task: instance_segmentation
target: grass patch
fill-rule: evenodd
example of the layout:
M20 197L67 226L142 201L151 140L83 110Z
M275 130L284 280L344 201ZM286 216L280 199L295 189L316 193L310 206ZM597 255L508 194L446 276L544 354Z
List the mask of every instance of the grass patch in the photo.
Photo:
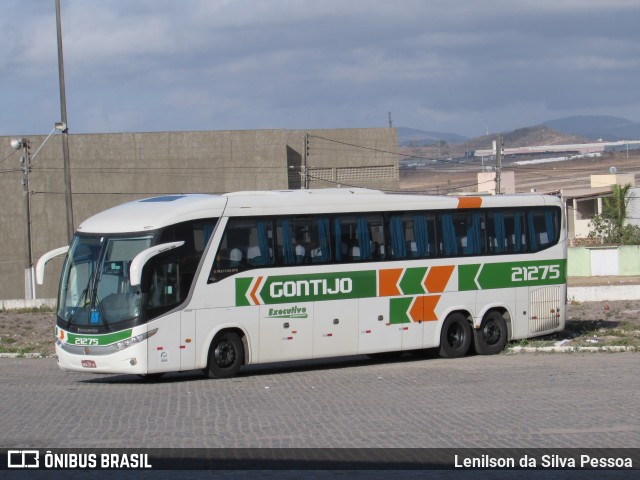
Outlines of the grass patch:
M55 308L50 306L44 305L39 306L41 307L32 307L12 309L0 308L0 313L22 314L27 313L51 313L55 312Z
M625 320L620 321L610 318L614 316L618 319L618 313L607 315L608 319L586 320L567 320L563 331L553 334L515 342L512 346L543 347L556 346L560 341L567 340L561 346L568 347L596 347L619 346L640 348L640 332L637 322Z

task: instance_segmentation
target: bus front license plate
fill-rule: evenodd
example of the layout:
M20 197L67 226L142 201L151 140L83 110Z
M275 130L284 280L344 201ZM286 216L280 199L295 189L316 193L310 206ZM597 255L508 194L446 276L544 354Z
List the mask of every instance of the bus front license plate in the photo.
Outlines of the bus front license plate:
M96 364L95 361L91 360L82 360L81 365L82 363L82 367L87 368L96 368Z

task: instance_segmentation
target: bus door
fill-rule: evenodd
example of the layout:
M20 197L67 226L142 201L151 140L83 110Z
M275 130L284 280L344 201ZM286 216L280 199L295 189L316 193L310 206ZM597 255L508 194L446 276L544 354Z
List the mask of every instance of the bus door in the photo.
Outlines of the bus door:
M359 300L359 340L358 353L363 354L388 351L398 351L402 349L402 336L403 328L400 324L393 323L390 313L389 298L366 298Z
M408 311L405 315L409 318L404 322L396 325L402 332L402 350L410 350L421 349L423 346L423 338L425 315L425 296L418 296L414 298Z
M260 305L260 363L300 359L312 358L314 304L310 302L292 304Z
M313 357L317 358L344 355L355 355L358 350L358 299L345 299L341 300L320 301L314 303Z

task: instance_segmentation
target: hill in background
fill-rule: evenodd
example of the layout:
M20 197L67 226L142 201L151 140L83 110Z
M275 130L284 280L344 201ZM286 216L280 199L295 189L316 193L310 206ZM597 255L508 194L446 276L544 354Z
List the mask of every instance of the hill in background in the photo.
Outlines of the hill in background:
M492 148L492 144L498 134L492 134L465 140L459 143L440 142L423 146L400 146L399 153L406 156L427 159L456 158L465 157L465 152ZM504 147L509 148L544 145L560 145L592 142L588 138L563 133L543 125L518 129L507 133L502 133Z
M591 115L593 116L575 116L546 121L539 125L517 129L510 132L501 132L505 142L505 147L519 147L537 145L551 145L581 143L590 143L601 139L607 141L634 140L640 139L640 124L621 117ZM398 127L398 146L415 148L424 147L436 147L441 149L445 144L454 145L465 145L463 150L470 150L490 148L498 133L473 138L469 138L455 133L429 131L406 127Z
M501 134L503 138L505 148L521 147L541 145L559 145L581 143L589 143L591 140L583 136L568 134L549 127L544 125L527 127L514 130L510 132ZM471 150L492 148L492 143L496 138L496 134L492 134L470 139L467 143Z
M397 127L398 143L399 146L404 146L417 147L434 145L441 142L452 143L462 143L467 140L467 137L453 133L428 131L405 127Z
M544 122L543 125L565 133L581 136L594 140L602 139L610 141L631 140L640 139L640 123L635 123L625 118L609 116L572 116Z

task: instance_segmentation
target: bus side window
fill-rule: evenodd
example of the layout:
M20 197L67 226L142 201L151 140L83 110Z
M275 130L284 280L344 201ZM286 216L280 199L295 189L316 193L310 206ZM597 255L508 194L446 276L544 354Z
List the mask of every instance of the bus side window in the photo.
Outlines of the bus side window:
M384 246L385 238L383 217L379 214L359 214L353 215L335 216L333 224L333 241L334 253L336 261L358 262L375 260L384 258Z
M277 220L276 225L278 261L279 265L297 265L313 263L327 263L331 257L329 230L329 218L320 216L316 217L305 216L292 218L284 217Z
M485 225L483 213L471 211L473 212L464 212L446 213L440 214L441 238L442 238L441 249L441 254L447 256L470 255L477 255L485 253L486 249L485 240Z
M412 212L414 213L396 214L392 214L389 218L389 236L391 244L391 250L390 255L392 259L419 258L425 258L434 256L435 252L435 228L433 215L422 212Z
M557 233L559 230L557 209L540 209L530 210L527 214L527 226L530 251L538 251L546 248L557 241Z
M270 219L240 218L230 218L217 251L215 260L209 278L209 283L218 280L243 268L255 267L272 265L275 261L273 243L273 223Z
M505 210L490 212L488 218L488 222L487 233L490 240L489 245L489 253L494 254L521 253L526 251L527 247L527 241L524 230L524 213L520 210Z

